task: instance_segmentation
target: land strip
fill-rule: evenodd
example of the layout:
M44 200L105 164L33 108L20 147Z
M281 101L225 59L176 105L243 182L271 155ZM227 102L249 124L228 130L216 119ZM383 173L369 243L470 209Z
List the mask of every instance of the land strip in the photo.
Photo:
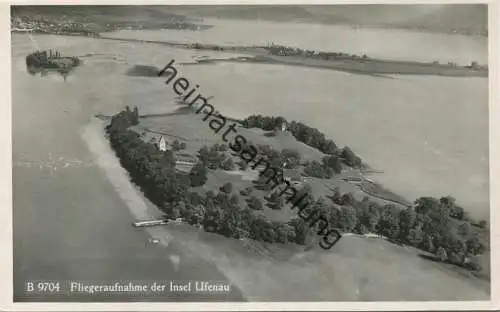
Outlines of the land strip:
M224 59L208 59L200 60L191 64L213 64L217 62L227 62L248 63L299 66L341 71L356 74L377 76L394 75L432 75L452 77L488 77L488 69L483 66L479 68L470 68L470 66L458 66L454 64L425 63L423 62L390 60L353 57L354 58L331 59L325 60L306 57L274 55L268 52L264 46L222 46L210 44L195 44L166 41L152 40L147 40L128 38L117 38L104 35L93 38L95 39L165 45L173 48L203 50L220 52L241 53L249 56L244 57L235 57ZM63 36L81 36L78 34L57 34Z

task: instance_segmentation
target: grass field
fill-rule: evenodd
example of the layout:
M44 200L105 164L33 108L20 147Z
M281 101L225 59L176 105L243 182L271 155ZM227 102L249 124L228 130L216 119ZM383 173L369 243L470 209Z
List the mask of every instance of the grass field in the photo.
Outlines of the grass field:
M150 117L141 118L139 126L150 131L145 131L145 140L163 135L167 141L171 142L175 139L186 143L186 149L181 152L196 157L198 150L205 146L210 146L217 143L224 143L221 135L223 131L216 135L209 126L209 120L203 121L203 115L197 115L184 109L171 110L164 114L158 113ZM312 194L315 198L331 196L333 188L337 187L341 193L352 193L356 199L361 200L366 196L380 204L394 203L401 208L406 208L393 199L408 203L404 199L385 189L381 185L370 183L370 192L365 192L355 184L344 181L344 177L361 176L359 171L346 167L345 172L330 179L322 179L304 176L303 181L311 186ZM286 149L293 149L298 151L302 157L302 161L320 161L325 155L316 149L296 140L290 133L277 132L275 136L266 135L268 132L255 128L250 129L237 127L238 133L254 144L268 145L279 151ZM256 178L259 172L249 168L245 171L236 170L229 172L221 170L209 170L208 179L205 185L194 189L198 192L203 193L210 190L217 192L222 185L228 182L233 184L233 192L237 194L242 190L253 185L252 180ZM265 198L270 192L254 189L251 195L260 199L264 205L264 210L258 212L273 220L282 221L287 221L292 217L296 217L296 211L291 210L289 204L279 211L267 207ZM239 204L246 205L245 201L248 197L241 196ZM237 156L231 155L235 164L242 160Z

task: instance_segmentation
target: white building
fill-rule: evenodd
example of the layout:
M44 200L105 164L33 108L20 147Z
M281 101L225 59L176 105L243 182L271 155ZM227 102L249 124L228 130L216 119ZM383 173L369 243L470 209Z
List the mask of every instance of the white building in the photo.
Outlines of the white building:
M163 151L163 152L167 150L167 143L163 136L161 136L158 142L158 146L159 150Z

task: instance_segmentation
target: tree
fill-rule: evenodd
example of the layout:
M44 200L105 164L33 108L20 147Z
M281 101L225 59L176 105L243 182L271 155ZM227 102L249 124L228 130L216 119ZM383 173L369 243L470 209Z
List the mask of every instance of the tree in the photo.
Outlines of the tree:
M246 171L248 168L248 163L244 161L240 161L238 164L241 171Z
M331 178L333 171L331 168L323 166L324 165L320 163L314 160L313 159L304 169L304 173L312 177L320 178L322 179L327 178Z
M272 209L273 209L277 210L282 209L284 203L283 202L283 198L280 196L279 196L278 192L272 192L270 196L266 198L268 202L268 206Z
M135 105L133 112L133 119L132 123L135 125L139 124L139 114L138 109Z
M172 208L171 213L171 218L175 220L181 217L181 212L179 208L179 207L176 206Z
M232 159L233 158L228 157L221 165L221 168L224 170L230 171L235 170L235 165Z
M380 214L380 207L377 203L373 202L369 204L369 222L368 227L370 232L376 232L376 229L381 217Z
M409 234L411 230L414 226L416 221L417 213L410 207L400 212L399 218L400 216L400 237L403 239L407 239Z
M286 168L288 169L292 169L297 167L300 165L301 157L299 153L295 150L289 149L283 149L281 152L281 158L284 163L286 163Z
M472 228L469 222L464 222L457 227L457 232L460 236L464 237L468 237L471 232L472 232Z
M205 210L204 217L202 221L202 224L205 230L209 232L220 232L220 227L221 227L224 215L222 210L215 203L213 199L208 199L205 203Z
M443 247L439 246L436 252L437 257L443 262L445 262L448 258L446 250Z
M183 141L182 143L177 140L174 140L172 144L172 148L174 151L178 151L184 149L185 149L186 145Z
M198 163L194 165L189 174L191 185L193 187L201 186L205 184L207 180L207 171L203 163Z
M340 159L335 155L329 155L331 156L327 156L322 159L323 165L324 167L331 168L336 174L340 174L342 171L342 167Z
M453 205L450 212L450 217L459 220L467 220L467 214L463 207L457 205Z
M421 227L420 228L419 226L410 230L409 229L409 233L406 239L412 246L416 247L422 242L423 238L423 233Z
M434 253L436 252L432 237L430 235L424 234L424 238L422 243L422 247L424 251L425 250L429 252Z
M207 165L209 160L210 151L207 146L203 146L198 152L198 157L201 162L205 165Z
M293 239L292 240L289 236L290 241L294 241L296 243L301 245L305 245L307 241L308 233L308 227L306 223L301 219L297 217L291 219L288 223L293 229L294 231Z
M239 211L238 206L230 203L226 203L223 216L222 221L220 225L219 232L220 233L228 237L233 237L238 238L242 237L243 232L239 230L242 228L242 217Z
M332 202L340 205L341 203L342 194L340 192L338 187L335 187L332 191L332 196L329 198L333 201Z
M248 187L240 191L240 194L243 196L248 196L252 193L253 189L252 187Z
M258 210L263 210L263 205L261 201L261 200L254 196L252 196L249 200L248 202L251 209Z
M419 197L415 202L415 210L417 213L426 215L432 212L436 212L441 211L441 206L440 202L436 199L432 197Z
M352 206L348 205L346 206L342 206L341 210L340 219L340 225L342 229L346 232L352 232L355 227L357 223L356 211Z
M277 235L276 241L279 243L286 244L295 235L293 227L287 224L283 223L276 223L275 230L275 231Z
M354 153L348 146L345 146L342 151L341 155L346 163L348 165L352 167L359 167L361 164L361 159L356 155Z
M464 261L464 257L465 257L463 253L459 252L449 252L448 254L448 258L451 263L455 264L462 265Z
M353 205L355 201L354 197L353 197L352 193L348 192L348 193L343 194L340 200L340 204L343 205Z
M476 271L480 271L482 268L481 264L478 258L476 257L470 257L469 256L468 261L465 262L465 267L469 269L470 270Z
M199 205L191 205L190 215L186 217L187 222L192 225L198 226L201 224L204 217L204 208L203 206L198 204Z
M485 220L481 220L480 222L479 220L478 226L483 229L487 227L487 222Z
M355 228L354 227L354 232L358 234L363 235L369 232L367 227L363 224L359 223L358 222Z
M237 195L235 194L233 195L232 195L230 199L230 203L233 205L237 205L239 204L239 200Z
M454 212L456 204L455 205L456 200L454 197L450 196L440 197L440 202L442 211L447 215L449 215L453 212Z
M230 194L232 192L233 188L233 187L232 183L228 182L224 184L220 189L220 191L225 192L223 193Z
M477 255L485 252L486 251L486 247L484 243L484 242L481 241L477 235L474 235L466 240L466 244L467 254Z
M381 215L379 223L377 225L377 229L378 233L389 238L393 239L398 237L400 229L399 224L399 209L392 204L387 204L382 207L381 211Z
M214 145L216 150L222 152L224 152L228 151L228 146L226 144L222 143L220 144L216 144Z
M331 140L327 140L323 146L322 145L321 151L325 153L326 154L330 155L334 155L336 154L338 149L335 143Z

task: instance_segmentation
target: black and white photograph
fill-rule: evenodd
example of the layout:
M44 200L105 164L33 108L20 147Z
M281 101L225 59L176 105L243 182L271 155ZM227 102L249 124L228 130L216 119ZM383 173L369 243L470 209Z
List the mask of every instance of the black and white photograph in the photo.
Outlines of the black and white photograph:
M490 191L490 76L488 45L488 3L439 4L332 4L206 5L48 5L10 4L10 62L11 79L13 303L128 303L133 302L200 303L199 311L213 303L282 302L462 302L492 300Z

